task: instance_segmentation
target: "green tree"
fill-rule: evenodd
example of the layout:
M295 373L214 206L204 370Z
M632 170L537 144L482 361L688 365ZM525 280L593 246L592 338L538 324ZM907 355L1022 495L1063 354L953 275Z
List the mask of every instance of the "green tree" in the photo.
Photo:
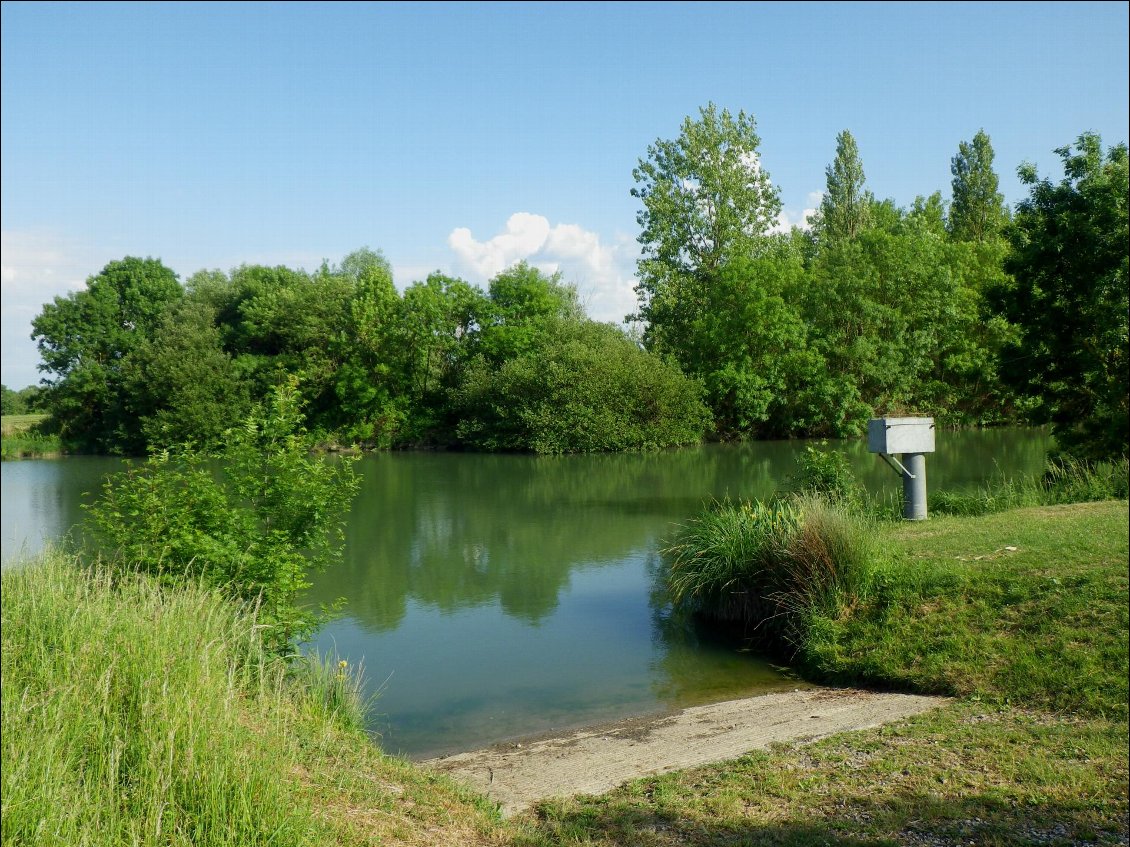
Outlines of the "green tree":
M1029 188L1029 196L1018 205L1008 236L1014 251L1004 264L1014 280L999 287L995 298L1005 317L1020 328L1020 339L1002 353L1002 373L1018 390L1037 399L1040 419L1051 420L1059 447L1085 458L1107 458L1128 453L1128 410L1130 351L1128 320L1128 195L1130 191L1127 145L1122 142L1103 153L1100 136L1084 132L1073 145L1056 150L1063 162L1064 178L1058 183L1039 178L1033 164L1019 167L1020 178Z
M335 379L346 343L350 303L357 281L350 271L331 267L325 263L314 273L278 266L243 265L233 270L229 277L216 271L196 273L188 282L189 297L213 307L221 332L223 349L234 359L236 369L253 399L264 400L272 389L292 374L299 377L312 428L324 428L335 421L336 393ZM371 258L361 251L349 268L364 268Z
M216 445L225 431L245 416L250 409L246 383L240 380L231 357L223 350L220 329L215 325L215 311L205 303L187 300L173 306L158 324L150 338L144 339L123 363L123 383L126 408L140 421L139 442L122 445L131 452L189 442L204 447Z
M41 385L30 385L16 392L24 406L27 413L43 412L47 407L49 391Z
M311 441L302 426L301 401L293 378L273 391L268 406L256 408L241 424L229 430L218 450L209 453L182 446L156 453L142 465L110 477L90 513L106 547L114 550L122 567L150 572L172 585L197 580L222 589L238 600L257 604L266 629L264 641L272 650L285 655L313 632L321 617L300 603L311 570L321 570L341 557L345 513L358 485L351 463L310 456Z
M518 356L531 348L550 323L559 321L572 322L584 320L584 314L575 287L563 283L560 272L549 275L523 261L499 273L489 283L487 299L479 302L484 311L475 318L478 325L472 350L496 364Z
M53 299L33 321L32 339L36 340L42 361L39 368L49 375L52 422L66 444L80 449L122 453L123 445L137 442L137 420L126 410L122 371L123 362L152 332L170 306L184 296L175 274L158 260L129 257L109 263L99 274L88 278L86 289Z
M7 415L17 415L26 413L26 405L19 392L13 390L4 385L0 385L0 414Z
M913 229L922 232L927 232L935 236L944 237L946 233L946 206L940 192L935 192L927 197L917 196L911 208L906 215L904 220L900 221L900 227L904 232Z
M753 116L740 110L736 116L711 104L700 110L699 120L685 119L678 139L656 141L632 173L637 185L631 193L644 204L636 219L642 229L638 239L642 247L636 291L640 308L634 318L645 323L645 342L653 351L680 358L695 324L706 307L706 293L718 270L734 255L757 256L768 230L776 223L781 208L779 193L761 165L758 150L760 141Z
M332 420L349 439L373 446L389 447L395 441L404 424L407 394L406 365L401 326L402 311L400 298L394 287L391 267L381 254L366 249L347 256L341 267L352 288L346 306L346 326L338 340L338 354L334 357L339 363L333 378L337 412Z
M469 358L480 327L479 321L492 312L482 290L460 279L449 277L437 272L429 275L425 281L415 283L404 290L400 336L406 363L406 378L410 395L409 418L404 435L414 443L448 442L455 427L450 415L449 395L460 379L463 365Z
M998 190L998 178L993 169L994 152L989 137L982 129L977 132L971 143L960 142L958 154L952 159L951 172L953 176L949 228L952 237L959 241L985 242L999 236L1008 216L1003 196Z
M843 436L859 433L871 414L926 413L941 416L948 410L937 403L947 396L944 386L960 372L959 351L972 356L972 362L983 361L966 348L976 340L970 333L980 320L977 295L967 296L962 275L943 233L938 231L929 214L907 216L894 232L874 227L852 240L825 246L812 268L801 299L812 347L824 360L820 376L796 399L817 409L809 416L820 423L811 434Z
M868 212L871 228L893 233L901 230L904 224L906 214L890 197L881 201L872 198L870 203Z
M789 435L795 426L804 426L805 415L791 400L816 378L821 364L808 347L808 330L798 305L798 294L804 283L803 257L783 244L780 249L757 257L736 256L715 274L712 283L704 293L704 308L688 334L687 345L680 358L685 369L702 380L714 418L716 432L723 436L781 437Z
M854 238L871 226L871 210L873 198L864 188L865 176L856 141L850 132L846 129L837 136L835 160L826 169L826 188L813 228L819 243L833 243Z

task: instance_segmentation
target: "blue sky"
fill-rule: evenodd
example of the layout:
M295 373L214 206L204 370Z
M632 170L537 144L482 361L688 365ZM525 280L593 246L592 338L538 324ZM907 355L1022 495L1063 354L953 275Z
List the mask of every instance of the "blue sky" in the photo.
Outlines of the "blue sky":
M903 205L939 189L948 199L951 157L981 127L991 136L1005 198L1012 204L1024 196L1014 170L1025 159L1057 178L1056 149L1093 130L1108 144L1128 140L1128 5L1124 3L947 3L301 4L61 4L4 2L2 6L0 209L2 216L2 382L17 388L39 380L29 322L53 296L78 289L108 261L128 255L159 257L179 274L256 262L312 268L364 245L384 251L402 288L436 268L480 284L511 261L526 258L577 283L593 318L616 321L632 310L638 203L631 196L633 167L655 139L676 137L682 120L709 102L753 114L758 122L763 166L781 190L787 226L817 203L838 132L849 128L857 139L871 191Z

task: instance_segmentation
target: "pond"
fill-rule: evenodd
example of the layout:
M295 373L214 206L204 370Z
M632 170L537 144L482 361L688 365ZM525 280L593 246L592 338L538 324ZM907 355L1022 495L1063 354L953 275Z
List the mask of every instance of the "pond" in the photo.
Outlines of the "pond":
M564 457L430 453L375 454L359 461L363 486L350 515L342 566L315 577L309 599L319 603L345 598L343 614L324 628L312 646L364 666L371 693L378 693L373 726L387 751L419 757L481 746L511 738L775 690L803 687L803 682L730 644L707 637L671 614L661 588L659 551L677 523L692 517L709 497L766 497L787 484L806 441L707 446L659 453ZM3 557L5 565L61 536L82 520L83 493L97 490L100 478L122 463L105 457L3 463ZM927 459L930 491L979 485L995 474L1038 473L1051 439L1040 430L938 433L938 452ZM895 496L901 481L858 441L840 443L867 488Z

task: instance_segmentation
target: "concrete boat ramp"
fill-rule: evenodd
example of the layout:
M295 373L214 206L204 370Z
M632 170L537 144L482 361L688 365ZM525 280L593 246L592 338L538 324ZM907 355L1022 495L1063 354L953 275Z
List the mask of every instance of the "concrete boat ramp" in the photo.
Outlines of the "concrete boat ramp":
M637 718L551 737L498 745L492 748L431 759L421 763L452 776L496 800L505 815L514 814L545 798L603 793L630 779L736 758L779 742L808 742L840 732L874 727L926 711L946 702L946 698L845 689L805 689L693 707L657 717Z

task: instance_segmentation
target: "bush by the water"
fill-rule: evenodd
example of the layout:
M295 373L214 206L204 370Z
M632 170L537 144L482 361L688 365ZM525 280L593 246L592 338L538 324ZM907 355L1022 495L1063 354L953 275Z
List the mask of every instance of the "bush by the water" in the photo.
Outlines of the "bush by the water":
M481 450L526 451L547 454L651 449L698 442L709 423L709 412L701 400L702 386L684 376L676 367L644 351L618 328L598 323L560 322L552 325L524 351L499 364L481 356L470 364L453 401L459 413L458 438L464 444Z
M853 508L859 507L863 503L865 491L856 479L846 455L842 451L818 449L812 446L806 446L804 451L797 457L798 471L793 480L798 492L823 497L842 506Z
M307 572L324 568L340 556L345 512L358 484L350 459L335 461L310 455L311 442L303 429L296 386L292 381L275 390L269 408L255 411L241 426L229 431L223 448L211 454L184 447L160 452L142 465L107 479L102 496L90 510L101 536L99 548L113 551L114 561L127 569L141 568L168 584L198 581L221 589L237 600L256 604L264 627L263 641L276 653L287 653L315 630L321 616L299 604L300 593L309 587Z
M866 517L837 507L820 496L809 495L766 503L721 501L711 504L704 513L684 526L666 553L669 561L668 587L674 603L729 625L739 627L770 650L799 649L810 621L820 615L833 615L865 594L870 564L874 556L873 533Z

